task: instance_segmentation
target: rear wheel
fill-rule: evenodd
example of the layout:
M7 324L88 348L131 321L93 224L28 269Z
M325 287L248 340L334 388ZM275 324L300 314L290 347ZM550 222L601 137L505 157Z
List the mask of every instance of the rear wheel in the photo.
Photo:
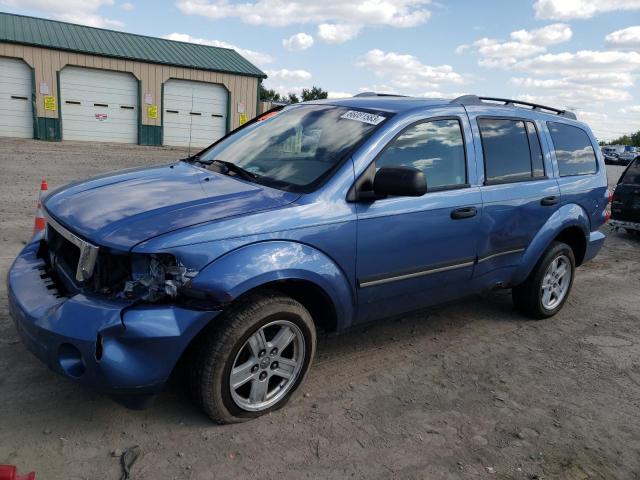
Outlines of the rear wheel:
M192 356L190 368L191 390L195 399L211 419L219 423L236 423L256 417L282 407L297 390L307 374L315 351L316 337L315 328L310 314L299 302L276 293L253 296L225 313L221 321L203 335Z
M562 308L568 297L572 286L575 272L575 259L572 249L567 245L561 242L553 242L525 281L512 289L512 295L515 306L524 314L535 319L541 319L553 316Z

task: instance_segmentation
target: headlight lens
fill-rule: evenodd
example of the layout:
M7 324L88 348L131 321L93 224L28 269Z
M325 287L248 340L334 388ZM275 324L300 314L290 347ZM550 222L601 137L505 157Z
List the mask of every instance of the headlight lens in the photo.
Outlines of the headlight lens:
M143 255L133 254L131 260L131 279L126 281L120 296L124 298L152 302L156 302L168 298L174 298L178 296L180 288L199 272L189 269L176 260L174 256L167 254Z

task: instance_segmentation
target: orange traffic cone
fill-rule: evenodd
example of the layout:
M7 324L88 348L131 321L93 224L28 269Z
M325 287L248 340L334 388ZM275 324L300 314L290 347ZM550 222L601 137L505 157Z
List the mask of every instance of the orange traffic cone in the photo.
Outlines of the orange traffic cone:
M46 223L42 210L42 202L43 192L48 191L48 185L46 179L43 179L41 183L39 198L37 204L37 210L35 220L33 233L35 234L45 229Z

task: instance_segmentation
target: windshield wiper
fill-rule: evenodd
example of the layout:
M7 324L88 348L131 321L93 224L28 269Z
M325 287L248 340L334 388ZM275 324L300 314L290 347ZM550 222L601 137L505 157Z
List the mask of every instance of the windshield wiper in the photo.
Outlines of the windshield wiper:
M208 163L208 169L213 165L217 165L221 169L218 173L227 174L231 171L238 176L250 181L257 181L258 175L251 172L243 168L232 162L215 159Z

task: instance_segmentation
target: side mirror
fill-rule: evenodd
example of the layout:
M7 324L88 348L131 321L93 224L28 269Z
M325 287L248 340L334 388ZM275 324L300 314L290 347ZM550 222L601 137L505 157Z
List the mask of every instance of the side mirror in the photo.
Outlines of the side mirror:
M416 168L415 167L383 167L378 170L374 178L373 192L377 196L423 196L427 191L427 183L424 173Z

